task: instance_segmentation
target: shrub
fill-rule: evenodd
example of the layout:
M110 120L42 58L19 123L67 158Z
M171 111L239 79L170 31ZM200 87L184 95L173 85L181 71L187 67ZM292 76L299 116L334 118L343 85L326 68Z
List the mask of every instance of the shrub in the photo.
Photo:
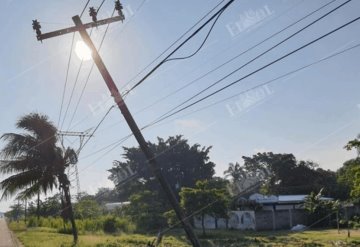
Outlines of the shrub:
M112 217L108 217L104 220L104 224L103 228L104 232L109 233L115 233L117 229L116 228L116 218L111 216Z
M33 217L30 217L27 222L27 227L37 227L38 225L38 223L37 218Z
M119 231L127 233L131 233L135 231L135 226L129 219L123 218L116 218L116 227L117 231Z
M110 215L92 219L91 218L76 220L77 229L80 234L84 234L88 232L93 233L98 232L113 233L122 232L127 233L131 233L135 231L135 225L127 218L121 218ZM37 217L29 217L26 225L23 220L17 222L12 222L13 228L17 230L21 228L22 229L26 229L26 227L34 227L48 229L52 229L56 232L64 234L70 234L72 229L70 222L64 223L63 219L59 217L55 218L51 217L41 217L38 221Z

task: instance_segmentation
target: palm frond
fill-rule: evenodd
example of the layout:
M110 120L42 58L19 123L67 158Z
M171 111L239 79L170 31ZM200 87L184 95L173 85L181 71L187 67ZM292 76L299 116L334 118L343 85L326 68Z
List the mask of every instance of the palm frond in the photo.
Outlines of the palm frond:
M2 197L1 195L1 200L12 196L18 192L25 189L27 186L31 186L37 182L41 177L41 172L40 174L38 170L31 170L13 175L0 182L0 188L3 192Z
M17 127L28 131L32 133L37 139L44 140L48 140L49 144L54 145L56 144L57 138L56 133L57 135L57 129L53 123L49 121L48 117L46 115L42 115L37 113L31 113L29 114L24 116L19 119L17 123Z
M37 150L36 152L35 148L38 144L37 140L33 137L33 136L25 134L8 133L1 136L1 140L2 139L7 142L2 150L0 154L3 158L8 159L8 158L15 159L19 156L25 154L30 156L31 155L36 155Z
M2 161L0 164L0 173L5 174L9 174L19 172L23 172L29 170L40 168L34 159L31 159L27 157L19 157L19 159L17 160Z

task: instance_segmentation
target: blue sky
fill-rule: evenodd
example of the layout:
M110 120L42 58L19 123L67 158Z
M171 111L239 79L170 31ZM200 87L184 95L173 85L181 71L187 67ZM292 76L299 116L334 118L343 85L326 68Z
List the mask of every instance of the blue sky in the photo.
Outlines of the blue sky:
M241 156L266 151L293 153L298 159L313 160L326 169L337 170L345 160L354 157L355 153L344 150L343 146L360 132L360 89L358 63L360 52L358 48L293 75L201 111L191 113L200 108L276 77L360 42L358 32L360 24L357 22L266 69L209 99L171 118L160 125L144 130L146 140L155 141L157 136L165 138L171 135L182 134L192 144L198 143L205 146L213 146L210 156L216 164L216 173L221 176L229 162L241 161ZM43 33L73 25L71 17L80 13L86 1L53 1L35 0L31 1L7 0L2 6L1 24L0 70L1 90L0 107L2 114L0 129L2 133L15 131L14 125L19 116L32 112L45 113L57 124L59 116L61 97L72 36L68 35L38 42L31 27L31 20L38 19L41 23ZM198 77L329 1L291 0L237 0L222 15L203 49L191 59L167 63L126 98L130 111L136 112ZM142 69L207 12L221 1L215 0L182 1L148 0L140 7L143 0L129 1L123 0L127 20L123 23L116 23L111 25L101 52L105 63L119 88L126 90L124 86ZM79 164L81 188L92 194L100 187L111 186L106 170L111 168L113 159L121 159L122 148L118 147L105 155L109 149L96 153L100 149L127 135L130 131L118 110L114 109L81 154ZM319 12L187 88L134 116L140 127L144 126L176 105L259 54L332 8L345 2L338 0ZM63 126L63 130L83 131L96 126L111 104L109 93L96 68L91 76L73 123L69 122L92 62L87 60L82 68L69 112ZM215 87L219 88L358 16L359 0L350 3L230 77ZM81 60L73 53L65 100L66 106ZM190 54L197 49L205 35L203 31L175 55L182 56ZM107 0L99 13L99 18L111 16L113 1ZM93 30L94 43L98 44L104 32L104 26ZM122 146L136 146L135 138L129 138ZM11 201L0 203L0 211L7 210ZM75 146L79 143L70 138L66 144ZM90 6L99 6L101 0L92 0ZM82 22L91 21L86 12ZM77 33L76 41L80 39Z

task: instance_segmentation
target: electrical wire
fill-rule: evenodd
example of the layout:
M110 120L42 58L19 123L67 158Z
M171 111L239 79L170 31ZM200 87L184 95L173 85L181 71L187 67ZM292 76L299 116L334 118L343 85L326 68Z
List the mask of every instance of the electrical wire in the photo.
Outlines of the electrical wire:
M71 125L74 119L81 101L84 93L89 81L94 68L94 62L92 62L92 64L86 79L80 94L79 98L77 102L73 113L69 123L68 125L68 129L72 128L71 127ZM109 29L110 24L108 24L101 40L100 44L98 48L98 51L100 51L103 45L104 41ZM114 16L115 10L113 10L112 17Z
M209 11L198 21L193 25L184 33L176 40L169 46L160 54L154 59L146 66L133 77L121 88L121 91L124 87L125 88L130 84L140 75L145 71L156 61L161 57L168 51L177 43L183 38L193 29L200 23L225 1L226 0L224 0L222 1ZM216 17L216 15L219 11L215 14ZM168 57L164 58L167 59Z
M88 138L83 144L80 148L79 152L81 152L81 151L86 145L89 141L94 135L95 133L103 122L108 115L114 107L115 106L111 106L109 109L98 124L95 128L91 134Z
M171 61L177 60L181 60L188 59L196 55L203 47L207 41L209 37L212 32L214 27L221 16L224 12L224 9L223 11L219 13L212 25L207 34L205 38L198 49L190 55L182 57L172 58L166 59L164 63Z
M80 63L78 71L74 82L70 96L66 109L63 119L61 126L60 124L60 128L61 130L63 126L67 116L68 111L72 101L74 95L75 89L77 85L79 77L83 64L84 60L82 58ZM101 4L100 5L96 11L98 13L100 10L102 6L105 1L106 0L102 0ZM93 29L93 27L90 32L90 36L92 35ZM74 38L75 33L74 31L73 38ZM72 48L71 51L72 53Z
M359 20L360 18L360 17L358 17L329 32L317 38L286 54L261 67L257 69L235 81L209 94L199 99L194 102L187 105L172 113L159 118L159 119L150 124L151 125L168 118L176 114L185 110L194 105L199 103L228 88L257 73L274 64L288 57L309 46L330 35L338 31Z
M189 115L199 112L219 104L231 99L247 93L261 87L263 87L274 82L304 70L308 68L326 61L336 57L340 55L360 47L360 43L330 55L311 63L296 69L288 72L275 78L259 84L255 86L245 90L243 90L233 95L220 100L203 107L191 112L180 116L174 119L169 120L169 122L173 122L176 119L182 118ZM134 134L129 134L119 140L112 143L88 155L81 158L83 160L90 157L111 147L111 150L100 156L97 160L99 160L104 157L110 152L120 145ZM159 125L160 121L155 122L157 123L153 123L143 126L141 130L149 129L148 128ZM85 167L82 171L85 169L89 167ZM164 121L165 119L160 120Z
M124 97L141 84L152 74L160 67L173 55L189 41L194 37L205 27L214 19L228 8L234 1L235 0L231 0L213 15L202 25L178 46L168 55L140 80L133 86L124 94Z
M122 89L126 87L128 85L134 80L157 60L169 50L184 37L195 27L202 21L212 12L222 4L226 0L222 0L221 2L214 7L205 15L191 27L176 40L169 46L159 55L154 59L144 68L138 73L128 82L122 87ZM91 73L93 70L94 64L93 64L88 75L84 86L81 94L80 99L81 99L83 93L90 78ZM89 118L90 114L86 116L80 121L73 126L70 127L73 128L88 118ZM137 12L142 8L144 4L147 0L144 0L139 6L137 9ZM131 19L127 22L125 23L124 27L121 32L123 32L125 28L125 26L134 18L134 14ZM80 102L78 101L77 105L75 109L77 109ZM104 104L108 102L108 101L112 99L110 97Z
M290 24L273 34L242 52L229 60L206 73L199 77L191 81L179 89L174 91L160 99L156 101L148 106L143 108L136 112L134 113L136 114L140 113L148 109L158 103L169 97L182 90L199 80L200 80L208 75L233 61L243 55L259 46L274 37L292 27L310 16L314 14L336 1L337 0L333 0L329 2L312 11L306 15ZM123 119L122 121L119 122L123 122Z
M72 52L75 39L75 33L73 33L72 38L71 44L69 57L67 65L65 80L63 90L61 102L60 111L58 121L58 126L59 126L61 119L62 112L64 101L65 95L68 79L70 67L72 55ZM86 9L90 2L90 0L88 0L85 5L82 11L81 12L80 17L81 17Z
M257 44L252 47L249 48L245 51L235 57L220 65L208 72L201 76L196 78L180 88L159 99L147 106L139 110L134 113L136 115L148 109L164 100L169 97L186 88L194 83L199 80L203 78L222 67L231 62L242 55L253 49L280 33L293 26L302 20L315 13L330 4L336 1L337 0L333 0L328 3L315 10L298 20L287 26L281 30L274 34ZM271 21L267 22L267 25L284 14L288 12L299 5L300 3L297 3L290 8L283 12ZM230 48L231 47L228 47L219 52L216 56L223 53L224 52ZM110 128L124 121L124 119L121 120L111 125ZM304 0L302 0L301 3L304 2Z
M80 15L80 17L82 17L86 9L90 2L90 0L87 0L87 1L84 8L83 9Z
M245 54L261 45L267 41L280 34L307 18L312 15L316 13L330 4L336 1L337 0L333 0L311 12L303 17L294 22L290 24L273 34L261 41L252 46L239 54L238 54L225 62L214 68L202 75L194 79L187 83L183 86L171 92L165 96L157 100L151 104L141 109L134 114L136 114L140 113L163 101L164 100L183 90L191 85L223 67L228 64Z
M318 22L337 10L344 6L352 1L353 0L347 0L347 1L329 11L302 28L284 39L268 49L247 62L220 79L216 81L210 85L200 91L173 108L168 111L161 116L159 117L161 118L169 114L180 107L184 105L203 93L231 76L245 67L263 56L273 50L277 47L289 40L300 33L307 29L311 26Z
M297 69L293 70L275 78L250 88L242 91L233 95L220 100L208 105L191 112L181 116L180 118L199 112L206 109L224 102L239 96L245 94L258 88L260 88L279 80L287 77L291 75L323 62L332 58L340 55L356 48L360 47L360 43L356 45L352 46L343 50L323 58L314 62L301 67Z
M75 39L75 33L73 33L72 38L70 49L70 52L68 61L67 66L65 80L62 95L60 110L58 121L58 127L59 127L61 119L62 113L64 102L65 96L67 85L69 73L71 61L72 56L72 52Z

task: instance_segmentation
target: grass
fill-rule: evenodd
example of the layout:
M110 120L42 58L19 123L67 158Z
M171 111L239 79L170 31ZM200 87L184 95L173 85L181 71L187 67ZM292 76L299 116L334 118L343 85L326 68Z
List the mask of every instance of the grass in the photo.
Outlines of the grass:
M338 234L337 230L314 230L296 233L287 231L265 232L249 232L217 230L208 230L206 236L202 236L200 232L198 232L203 247L223 247L227 246L231 247L246 246L272 247L279 246L301 247L360 246L360 231L356 230L351 230L351 237L347 239L347 233L344 229ZM72 246L72 235L60 234L54 229L42 227L40 228L26 228L24 224L20 223L11 223L10 227L25 247L46 247L50 246L67 247ZM79 242L78 247L136 247L145 247L147 243L155 238L155 235L125 234L114 235L98 234L83 234L79 236ZM162 247L186 247L190 246L181 230L176 230L167 234L162 241Z

